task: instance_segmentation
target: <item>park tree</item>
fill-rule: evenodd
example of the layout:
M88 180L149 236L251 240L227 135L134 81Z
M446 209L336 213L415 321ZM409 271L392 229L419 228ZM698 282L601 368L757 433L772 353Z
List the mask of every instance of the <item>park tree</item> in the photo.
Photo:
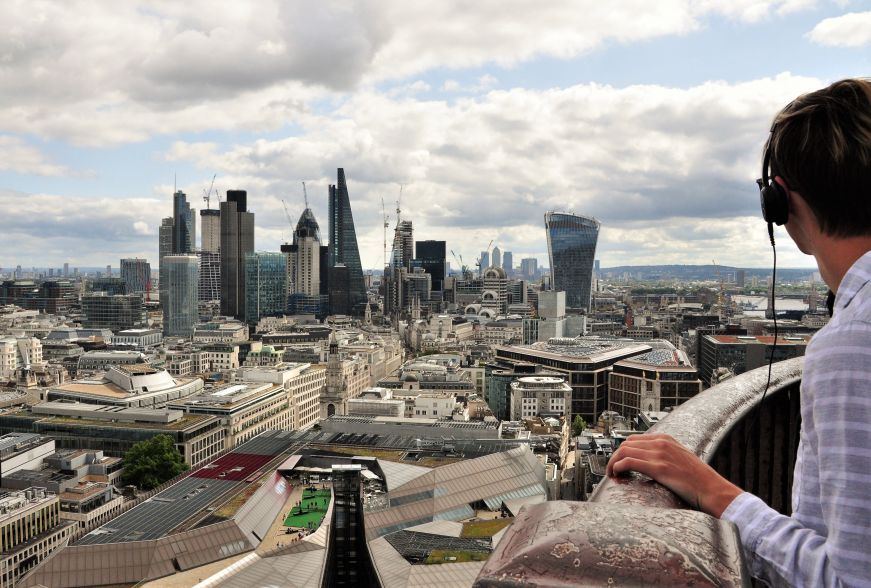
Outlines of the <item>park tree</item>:
M576 415L572 423L572 435L577 436L583 433L587 426L585 421L580 415Z
M169 435L158 435L147 440L136 443L131 448L124 456L124 472L123 476L125 484L132 484L143 490L150 490L171 479L189 468Z

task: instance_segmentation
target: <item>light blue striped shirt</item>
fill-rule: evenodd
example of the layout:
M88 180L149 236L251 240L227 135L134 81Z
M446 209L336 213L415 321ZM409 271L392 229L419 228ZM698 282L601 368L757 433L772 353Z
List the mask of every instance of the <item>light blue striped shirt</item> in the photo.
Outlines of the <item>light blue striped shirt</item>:
M738 526L752 574L775 586L871 586L871 251L853 264L838 286L832 320L813 337L807 348L801 387L801 433L793 485L793 515L789 517L777 513L756 496L745 492L736 498L721 516Z

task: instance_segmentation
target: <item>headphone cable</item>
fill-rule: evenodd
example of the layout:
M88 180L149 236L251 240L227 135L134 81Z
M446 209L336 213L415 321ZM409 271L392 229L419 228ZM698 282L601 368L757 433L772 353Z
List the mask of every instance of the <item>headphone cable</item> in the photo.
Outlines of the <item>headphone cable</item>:
M771 290L770 302L774 327L774 337L768 364L767 377L766 383L761 397L753 412L752 420L745 432L745 455L749 445L749 437L759 418L759 413L771 383L772 367L777 346L778 330L775 302L776 270L777 264L777 259L775 243L773 235L773 223L768 223L769 234L772 247L773 260Z

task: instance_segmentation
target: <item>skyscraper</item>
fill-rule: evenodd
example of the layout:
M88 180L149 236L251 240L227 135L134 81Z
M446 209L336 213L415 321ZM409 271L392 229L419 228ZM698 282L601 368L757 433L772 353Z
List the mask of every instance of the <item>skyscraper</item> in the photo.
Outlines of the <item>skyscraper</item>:
M319 317L327 313L328 296L322 295L322 288L327 277L328 268L322 261L322 248L319 226L311 209L307 207L301 215L295 228L292 243L282 245L281 251L287 255L288 312L292 314L314 314Z
M173 242L174 222L173 217L164 217L159 228L159 257L158 255L159 268L162 264L161 261L163 257L173 254Z
M201 251L213 253L218 253L220 250L220 232L221 228L220 221L220 211L213 209L203 209L200 211L201 225Z
M198 298L200 302L219 302L221 290L220 275L221 260L219 252L201 251L195 252L199 259L199 279Z
M490 267L490 256L488 251L482 251L480 257L480 268L481 272L489 267Z
M566 292L566 307L589 310L593 267L600 223L595 218L567 213L552 212L546 212L544 217L552 279L552 290Z
M501 268L502 264L501 251L498 246L493 248L492 252L491 267L497 267Z
M301 215L293 235L293 242L288 251L289 266L288 270L290 281L289 287L292 294L320 295L321 270L320 265L320 251L321 241L318 224L311 209L307 207Z
M197 296L198 290L199 258L195 255L173 255L164 257L161 269L161 306L163 310L163 332L165 336L182 337L191 337L194 326L198 320Z
M413 228L411 220L403 220L398 222L395 229L393 245L390 264L392 268L397 270L403 268L410 270L412 260L414 256Z
M347 303L352 314L363 316L367 299L356 235L345 176L343 168L338 168L337 174L338 178L336 186L329 185L329 257L330 267L342 265L347 269L348 288L347 293Z
M503 264L502 266L505 271L507 276L510 278L513 274L514 267L513 266L513 255L511 251L505 251L503 255Z
M424 271L432 276L432 291L438 291L443 289L443 284L446 273L446 242L436 240L416 241L416 259L420 264Z
M527 279L532 280L537 278L538 271L537 262L537 258L523 258L520 265L521 271L522 276Z
M220 224L221 228L220 253L221 313L226 316L232 316L240 320L245 319L245 254L254 252L254 214L247 211L247 193L243 190L232 190L227 192L227 200L220 203Z
M179 190L174 193L173 198L173 230L172 251L174 255L193 253L196 243L196 235L195 210L191 208L187 201L185 193Z
M126 283L126 294L141 293L145 293L148 289L151 278L151 268L147 260L139 258L125 258L120 260L120 273L121 279Z
M287 312L287 258L284 254L275 252L254 252L245 254L245 321L250 325L255 325L263 316L279 316Z

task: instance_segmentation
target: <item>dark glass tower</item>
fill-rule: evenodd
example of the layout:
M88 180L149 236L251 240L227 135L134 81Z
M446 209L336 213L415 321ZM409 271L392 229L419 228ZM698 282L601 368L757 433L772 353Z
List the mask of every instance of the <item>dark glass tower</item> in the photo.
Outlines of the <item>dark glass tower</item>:
M254 252L254 214L247 211L247 192L240 190L227 191L227 200L220 203L220 275L221 313L226 316L232 316L240 320L245 320L245 254Z
M179 190L174 193L173 198L173 222L174 220L172 243L172 254L177 255L187 254L194 252L196 241L196 222L195 211L192 209L187 201L185 193Z
M591 297L591 289L593 266L600 223L595 218L567 213L547 212L544 216L553 286L554 291L566 291L566 307L589 310Z
M338 175L337 186L329 185L329 268L343 265L347 268L348 284L348 302L352 314L362 316L364 312L367 298L361 263L345 176L343 168L338 168Z
M416 241L416 259L420 264L424 271L432 276L432 291L442 290L446 271L446 242L437 240L426 240L424 241Z

